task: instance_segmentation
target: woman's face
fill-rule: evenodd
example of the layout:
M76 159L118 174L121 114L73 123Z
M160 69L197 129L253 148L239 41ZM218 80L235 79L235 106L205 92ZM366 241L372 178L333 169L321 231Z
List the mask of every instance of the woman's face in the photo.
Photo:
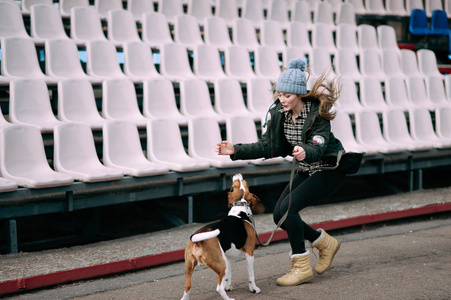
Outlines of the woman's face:
M281 92L277 92L279 101L281 102L285 111L289 111L291 110L298 105L300 101L300 97L299 95Z

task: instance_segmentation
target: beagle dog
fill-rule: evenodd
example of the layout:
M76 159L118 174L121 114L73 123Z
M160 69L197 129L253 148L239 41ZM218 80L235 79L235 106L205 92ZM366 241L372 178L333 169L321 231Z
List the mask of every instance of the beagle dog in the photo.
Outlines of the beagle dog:
M233 181L231 189L228 195L228 205L230 209L227 217L215 223L210 224L198 230L192 235L188 244L185 250L185 266L186 284L184 294L181 300L188 300L191 286L191 277L196 264L205 265L212 269L218 276L218 281L216 291L221 295L224 300L233 300L226 295L226 290L232 290L231 277L231 265L227 257L235 256L241 251L245 253L249 278L249 288L252 293L259 293L262 291L255 285L254 270L254 258L253 254L256 241L255 232L250 219L252 212L256 213L263 213L265 209L258 197L249 192L249 187L247 183L240 174L233 175Z

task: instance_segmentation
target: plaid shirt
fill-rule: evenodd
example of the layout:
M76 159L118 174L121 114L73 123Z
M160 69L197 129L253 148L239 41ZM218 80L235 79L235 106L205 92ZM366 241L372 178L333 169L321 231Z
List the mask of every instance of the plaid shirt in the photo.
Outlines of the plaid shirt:
M309 101L305 103L305 104L299 115L296 118L296 124L293 123L292 116L292 111L285 111L283 108L278 111L284 114L284 133L288 141L293 147L297 145L301 145L302 143L301 135L305 120L310 112L311 108L311 102ZM323 161L314 162L310 164L301 161L299 163L299 167L298 171L303 172L308 172L310 176L319 171L322 171L324 167L332 167L334 166Z
M306 119L310 111L311 107L311 102L307 101L304 106L300 113L296 118L296 124L293 123L292 116L292 111L285 111L283 108L278 111L284 114L284 132L286 137L288 141L293 147L297 145L301 145L302 142L301 137L302 130Z

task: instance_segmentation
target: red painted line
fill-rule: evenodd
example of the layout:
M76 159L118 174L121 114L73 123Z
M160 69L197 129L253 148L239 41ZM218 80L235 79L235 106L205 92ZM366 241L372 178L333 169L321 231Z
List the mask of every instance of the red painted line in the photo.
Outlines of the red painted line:
M65 283L133 270L160 265L168 263L180 261L184 259L184 250L178 250L170 252L164 253L115 262L58 272L31 277L18 279L0 283L0 295L7 294ZM331 230L391 220L441 212L451 211L451 203L446 203L410 209L399 211L395 211L356 217L339 220L320 223L311 225L316 229L321 228L327 230ZM272 241L278 241L287 239L287 235L285 231L276 231L273 237ZM271 233L264 233L259 235L261 240L265 241L270 237Z

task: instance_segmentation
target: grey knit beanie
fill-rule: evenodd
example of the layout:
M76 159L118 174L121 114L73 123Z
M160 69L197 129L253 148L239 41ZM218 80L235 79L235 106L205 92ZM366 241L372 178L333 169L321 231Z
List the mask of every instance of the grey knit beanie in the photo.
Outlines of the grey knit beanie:
M305 60L299 59L294 59L290 60L288 65L288 69L281 73L281 74L276 85L276 91L281 92L293 94L302 95L307 94L307 87L306 76L304 72L306 64Z

